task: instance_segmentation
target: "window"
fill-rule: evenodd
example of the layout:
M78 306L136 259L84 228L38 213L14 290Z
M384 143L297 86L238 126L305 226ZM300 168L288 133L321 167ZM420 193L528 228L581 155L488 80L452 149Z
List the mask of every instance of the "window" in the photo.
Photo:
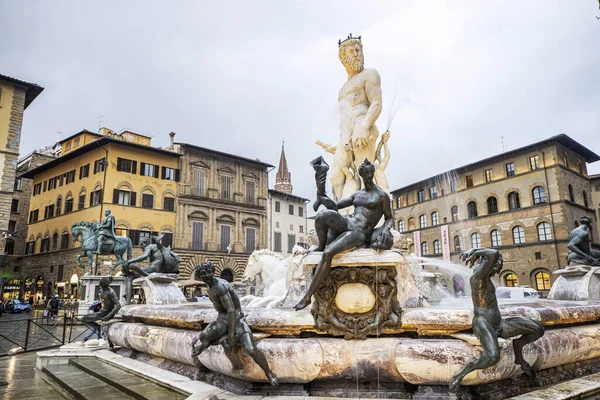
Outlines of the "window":
M54 204L48 206L45 206L44 219L46 219L54 217Z
M418 202L422 202L425 201L425 190L421 188L418 192L417 194Z
M33 196L38 195L41 193L41 183L40 183L33 185Z
M67 197L65 201L65 208L64 212L65 214L69 213L73 211L74 201L72 197Z
M486 202L487 204L487 213L489 214L493 214L498 213L498 206L496 197L492 197L494 196L490 197L489 197Z
M467 175L466 178L466 187L468 188L473 187L473 177L471 175Z
M290 224L289 229L291 231L295 230L294 229L293 224Z
M56 188L57 186L57 179L55 176L54 178L50 178L48 181L48 190L52 190Z
M8 232L11 233L15 233L16 231L16 227L17 221L9 221Z
M31 242L27 242L25 248L25 255L35 254L35 246L36 242L34 241L29 241Z
M539 157L540 156L537 155L529 157L529 162L530 168L532 171L540 168Z
M468 218L470 219L472 218L476 218L478 215L477 210L477 206L475 202L474 201L470 201L467 205L468 214Z
M121 158L117 158L117 171L136 174L137 172L137 161L126 159Z
M456 181L455 179L451 179L450 182L450 190L452 193L456 192Z
M39 210L35 209L37 210L34 210L30 211L29 216L29 224L38 222L39 214Z
M292 253L294 247L296 243L296 236L291 234L288 234L288 253Z
M84 208L85 206L86 195L87 194L83 193L79 195L78 202L78 210L80 210Z
M426 242L422 242L421 245L421 254L424 256L428 255L428 243Z
M50 250L50 238L45 238L41 240L40 252L42 253L51 251Z
M79 174L79 178L80 180L89 176L90 163L89 165L89 163L85 165L80 167Z
M61 243L60 248L61 250L68 249L69 245L69 233L67 232L68 233L63 233L61 239Z
M203 223L194 221L192 224L192 249L195 250L199 250L203 249Z
M117 227L116 229L115 227L115 232L116 236L120 236L124 237L128 236L128 229L125 227Z
M98 189L91 193L90 198L90 207L100 205L102 202L102 189Z
M304 215L303 216L304 212L303 207L299 206L298 209L298 215L299 217L303 217Z
M453 206L451 209L451 214L453 223L454 222L459 220L459 213L458 208L457 206Z
M5 251L4 249L5 254L9 254L10 255L14 254L14 248L15 244L14 240L10 239L7 239L5 245Z
M429 188L430 194L430 199L434 199L437 198L437 190L435 186L433 186Z
M583 174L583 169L581 161L578 160L577 163L578 171L582 176Z
M159 169L158 168L159 166L157 165L140 162L140 175L150 177L158 178L158 173Z
M473 233L471 236L471 244L472 248L481 248L481 237L479 233Z
M584 205L587 209L588 207L588 200L586 191L583 191L582 193Z
M164 197L163 200L163 210L168 211L175 211L175 207L174 198L172 197Z
M485 169L485 181L487 182L491 182L492 180L492 171L491 169L487 169L486 171Z
M441 244L440 240L434 240L433 245L434 251L433 249L434 254L440 254L442 253L441 248Z
M179 181L179 169L175 169L163 166L162 169L162 179L174 181Z
M100 173L104 171L106 166L107 162L105 158L101 158L101 159L95 161L94 164L94 174Z
M537 260L541 260L542 258L541 252L535 252L535 259Z
M509 177L515 176L515 170L514 163L512 162L510 163L505 164L506 176Z
M425 216L424 214L419 217L420 228L425 228L427 227L427 223L426 214Z
M59 187L62 187L64 184L65 178L65 174L63 174L57 177L59 182Z
M230 246L230 242L231 228L229 225L221 225L220 227L221 233L220 250L223 251L228 251L228 247Z
M491 241L492 247L497 247L502 245L501 234L499 230L495 229L496 230L492 230L491 235Z
M276 228L279 228L280 226L280 225L279 221L276 221L275 225L276 223Z
M246 181L246 203L251 204L256 204L255 189L255 183L250 181Z
M454 246L454 250L455 252L459 252L462 250L460 238L458 235L453 238Z
M163 246L168 247L172 247L173 245L173 233L171 232L163 232L163 237L162 242Z
M280 212L280 207L281 205L279 201L275 201L275 212Z
M151 193L143 193L142 196L142 208L153 209L154 207L154 195Z
M135 200L135 192L127 191L129 190L124 190L114 189L113 192L113 204L128 205L135 205L135 201L132 202L132 196Z
M18 191L22 190L22 178L16 178L14 184L13 189L16 191Z
M538 186L534 188L532 192L533 196L533 203L535 204L539 204L546 203L546 195L544 187L540 186Z
M80 144L80 137L76 137L78 138L75 138L74 143L74 147L78 147Z
M405 224L403 220L399 220L398 223L398 231L401 233L403 233L405 229Z
M433 211L431 215L432 222L432 226L435 226L439 224L439 213L437 211Z
M508 273L504 278L505 284L505 286L510 287L518 287L518 282L516 274L512 273Z
M52 250L58 250L59 241L59 237L58 233L54 233L52 237Z
M17 199L12 199L11 208L11 212L14 213L18 213L19 200Z
M65 174L66 181L66 184L69 184L74 182L75 180L75 170L72 170L68 172Z
M568 156L566 152L563 152L563 162L566 167L569 167Z
M290 204L289 207L289 215L294 215L294 206Z
M568 187L569 195L569 199L571 202L575 202L574 198L574 194L572 185L569 184Z
M304 227L303 225L299 225L299 233L304 233Z
M194 169L194 195L196 196L205 197L205 171L202 169Z
M66 143L66 150L70 150L72 146L72 144L70 141Z
M539 291L543 291L550 290L551 286L550 279L550 274L547 272L540 271L534 275L535 280L536 284L536 289Z
M56 202L56 211L55 215L58 216L60 216L62 211L62 198L58 198Z
M231 192L232 176L222 175L221 178L221 199L224 200L231 201Z
M408 230L410 231L416 229L415 220L415 219L411 217L411 218L408 219Z
M517 226L512 229L513 236L513 240L514 244L521 244L525 243L525 237L524 228L520 226Z
M247 228L246 231L246 253L251 253L255 250L256 246L255 241L256 234L256 230L253 228Z
M513 191L509 193L508 198L508 202L509 210L519 209L520 207L520 200L519 195L518 193Z
M139 240L138 244L145 242L150 242L150 240L152 232L150 231L144 230L140 230L139 233Z
M538 239L540 241L542 241L551 240L552 238L551 228L550 224L546 222L543 222L537 225Z
M279 232L275 232L274 235L274 251L279 252L283 251L282 250L281 241L281 233Z

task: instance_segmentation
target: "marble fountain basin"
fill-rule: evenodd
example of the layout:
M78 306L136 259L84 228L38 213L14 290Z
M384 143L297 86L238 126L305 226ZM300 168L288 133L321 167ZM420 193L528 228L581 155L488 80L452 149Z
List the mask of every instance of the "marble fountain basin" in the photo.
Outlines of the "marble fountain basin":
M246 319L255 333L258 344L281 383L303 384L311 382L346 381L353 382L377 379L381 382L404 382L416 385L447 385L453 375L480 351L479 343L470 331L473 312L471 308L404 308L401 327L386 328L380 337L371 336L365 340L346 340L328 335L318 330L309 311L298 312L286 309L246 309ZM546 328L546 334L533 345L526 346L524 353L526 359L537 372L600 357L600 302L540 300L532 303L499 305L503 316L525 316L541 322ZM215 320L218 315L211 304L190 303L179 305L131 305L122 308L123 322L113 323L109 329L109 337L114 344L153 356L191 366L196 362L191 355L192 345L205 325ZM199 362L213 373L249 382L267 382L264 373L251 359L245 356L245 368L235 371L220 346L213 346L199 356ZM463 385L477 385L514 377L521 374L520 366L515 365L511 342L500 339L502 357L496 366L469 374L463 381Z

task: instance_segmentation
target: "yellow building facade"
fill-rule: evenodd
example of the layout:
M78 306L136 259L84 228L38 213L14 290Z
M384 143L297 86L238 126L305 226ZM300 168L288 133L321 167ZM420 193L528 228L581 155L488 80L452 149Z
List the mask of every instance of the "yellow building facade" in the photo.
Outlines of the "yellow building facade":
M28 232L23 267L33 276L42 276L45 284L43 295L62 291L65 296L73 292L70 287L73 275L82 275L87 271L78 268L75 258L78 253L79 242L74 243L69 227L79 221L97 222L103 219L106 210L110 209L116 219L115 230L117 235L128 236L139 253L139 243L153 234L164 233L163 244L172 245L176 219L177 185L179 178L179 154L169 151L150 147L150 138L128 131L119 134L106 130L102 135L84 130L62 141L62 156L28 172L22 177L32 179L32 192L28 217ZM110 264L115 264L114 256L99 257L99 274L106 273Z

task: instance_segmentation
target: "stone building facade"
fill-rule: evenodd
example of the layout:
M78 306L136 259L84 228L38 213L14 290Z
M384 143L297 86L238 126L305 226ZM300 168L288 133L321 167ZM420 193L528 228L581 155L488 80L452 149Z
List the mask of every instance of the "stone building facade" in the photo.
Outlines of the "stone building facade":
M585 165L599 160L599 156L563 133L543 141L476 162L393 191L393 208L398 230L415 239L412 252L425 257L442 258L445 252L452 261L457 261L460 252L476 247L492 247L500 250L504 258L504 268L499 280L502 286L530 286L547 294L553 280L552 271L566 266L567 240L570 231L577 226L578 219L585 215L596 218L590 196L592 189ZM592 232L594 241L598 241L598 229Z
M292 254L292 250L295 245L307 248L306 241L306 236L308 232L307 225L307 211L306 206L309 200L295 195L280 192L276 190L269 190L269 204L268 208L269 218L269 249L281 253L284 258Z
M190 279L197 264L209 260L216 264L216 275L231 281L237 281L241 279L250 253L257 249L267 248L268 242L267 204L268 198L268 172L273 166L260 160L247 158L185 143L173 143L171 148L181 154L180 165L182 178L179 184L176 231L174 244L175 250L182 257L180 279Z

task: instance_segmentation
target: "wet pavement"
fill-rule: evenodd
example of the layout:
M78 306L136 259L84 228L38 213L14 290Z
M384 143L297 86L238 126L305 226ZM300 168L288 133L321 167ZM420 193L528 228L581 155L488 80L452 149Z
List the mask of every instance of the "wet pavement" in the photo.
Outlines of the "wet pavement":
M38 400L63 400L64 398L60 393L42 379L34 370L36 363L37 356L35 352L31 352L0 358L0 381L8 382L8 385L0 387L0 399L21 400L21 399Z

